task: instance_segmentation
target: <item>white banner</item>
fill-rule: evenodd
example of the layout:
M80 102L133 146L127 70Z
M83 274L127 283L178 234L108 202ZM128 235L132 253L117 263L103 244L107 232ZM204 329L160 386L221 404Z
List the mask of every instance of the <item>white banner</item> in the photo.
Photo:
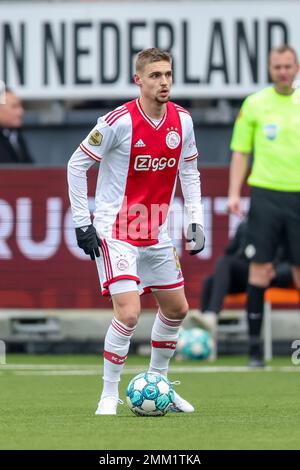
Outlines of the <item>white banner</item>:
M174 58L174 77L173 98L241 97L260 89L268 83L267 60L269 48L288 42L298 50L300 42L300 4L293 1L279 3L266 1L262 2L165 2L81 3L46 4L26 3L18 4L0 3L0 78L9 86L17 90L24 99L81 99L120 98L136 96L136 87L132 82L134 58L138 51L145 48L157 46L170 51Z

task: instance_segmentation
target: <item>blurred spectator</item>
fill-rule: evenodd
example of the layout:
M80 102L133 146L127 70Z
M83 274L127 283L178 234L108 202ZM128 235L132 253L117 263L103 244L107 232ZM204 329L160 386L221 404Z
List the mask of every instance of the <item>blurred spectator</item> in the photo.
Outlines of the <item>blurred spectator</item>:
M30 155L21 131L22 122L24 111L21 100L17 96L12 90L6 89L4 100L4 104L0 104L0 163L34 163Z
M200 302L200 310L203 313L191 313L191 319L199 326L210 331L216 343L217 331L218 315L222 308L224 299L227 294L245 293L247 289L250 259L247 256L247 236L248 224L246 219L239 225L234 237L229 243L225 250L225 252L217 261L215 268L214 273L204 280ZM293 284L293 279L291 266L284 246L280 245L277 250L275 258L273 261L273 271L270 286L286 288ZM216 359L216 344L211 358Z

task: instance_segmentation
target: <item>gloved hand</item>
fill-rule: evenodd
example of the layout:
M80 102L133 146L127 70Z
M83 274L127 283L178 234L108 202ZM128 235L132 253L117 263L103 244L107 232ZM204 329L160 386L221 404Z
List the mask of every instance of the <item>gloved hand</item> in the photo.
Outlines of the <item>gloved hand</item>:
M195 223L191 223L188 227L187 232L187 241L190 242L194 241L195 243L194 247L190 251L190 255L194 255L200 252L204 249L205 245L205 238L203 230L203 227L199 224Z
M101 242L93 225L91 225L84 227L76 228L76 233L77 243L80 248L84 250L85 253L91 257L91 260L95 260L95 256L98 257L100 256L99 250L99 246L101 246Z

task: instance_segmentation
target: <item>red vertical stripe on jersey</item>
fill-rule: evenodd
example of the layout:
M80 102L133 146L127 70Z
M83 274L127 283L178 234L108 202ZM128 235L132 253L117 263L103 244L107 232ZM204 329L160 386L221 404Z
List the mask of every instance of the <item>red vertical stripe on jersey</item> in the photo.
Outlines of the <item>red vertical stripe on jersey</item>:
M182 132L181 123L178 111L173 103L168 102L166 113L158 125L153 127L152 121L145 115L138 102L135 100L125 104L131 116L132 126L132 139L130 160L123 204L113 228L113 236L137 246L152 245L158 242L159 228L165 222L169 209L173 191L177 176L178 167L182 146ZM141 147L134 145L141 139L145 146Z

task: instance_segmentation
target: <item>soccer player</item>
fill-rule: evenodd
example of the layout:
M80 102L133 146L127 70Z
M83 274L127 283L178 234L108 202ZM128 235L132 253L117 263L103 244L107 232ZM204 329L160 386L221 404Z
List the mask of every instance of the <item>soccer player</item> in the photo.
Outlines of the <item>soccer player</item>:
M235 123L231 145L233 151L230 172L228 208L233 213L241 216L240 191L249 166L250 155L253 149L254 161L248 181L252 188L249 218L249 234L245 252L250 261L248 284L248 298L247 311L249 331L249 367L264 367L261 348L260 335L263 315L264 293L274 275L272 261L277 247L282 240L286 240L290 261L292 265L295 286L300 289L300 248L299 244L300 220L300 93L292 87L299 68L296 52L292 47L285 45L271 50L269 58L269 70L274 86L266 88L246 98Z
M169 362L175 351L180 326L189 309L184 291L184 281L176 251L167 232L168 215L175 189L178 173L189 218L187 240L193 243L191 254L199 253L204 247L203 220L199 173L197 169L197 152L191 116L185 109L169 101L172 82L172 59L168 53L155 48L142 50L137 56L134 80L140 91L140 96L98 119L98 123L71 157L68 167L69 192L78 245L96 261L103 295L111 295L115 315L105 336L103 389L96 414L116 414L119 399L118 386L122 369L126 360L131 338L135 330L140 312L140 293L152 292L159 306L151 334L152 349L149 370L167 375ZM95 161L101 161L96 193L94 219L92 225L88 207L86 173ZM194 407L175 392L173 411L194 412Z

